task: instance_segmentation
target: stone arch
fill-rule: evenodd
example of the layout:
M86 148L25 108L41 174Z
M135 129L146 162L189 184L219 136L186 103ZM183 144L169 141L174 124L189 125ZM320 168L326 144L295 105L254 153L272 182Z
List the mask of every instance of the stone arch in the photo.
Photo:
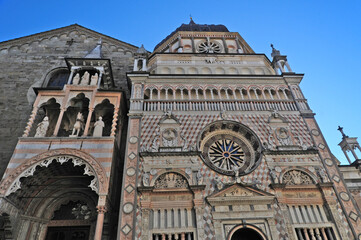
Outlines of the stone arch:
M285 184L292 185L310 184L314 184L317 183L317 178L312 172L305 168L298 166L294 167L290 167L285 169L284 168L280 175L280 182ZM301 178L301 182L299 183L298 184L298 180L293 180L297 182L292 183L289 183L289 181L285 179L287 176L287 174L290 174L294 172L294 171L298 172L300 174L299 177Z
M174 74L185 74L185 70L181 67L177 67L175 70Z
M189 186L191 181L191 177L183 171L179 169L174 169L170 170L163 170L159 171L159 173L155 176L153 178L150 183L150 186L154 186L154 185L159 178L164 175L171 173L175 173L182 176L186 181L188 186Z
M61 87L67 84L68 79L70 74L70 72L68 69L68 68L61 66L54 68L47 72L47 73L43 81L42 87Z
M74 149L66 148L61 149L57 149L48 151L44 153L38 155L30 159L16 168L6 176L6 178L1 181L0 186L0 194L7 196L21 188L21 184L20 179L24 177L28 177L33 175L35 171L37 166L46 167L50 165L54 160L60 163L69 161L69 160L73 162L74 166L85 165L84 171L84 175L94 176L94 178L89 186L92 190L99 194L106 194L108 189L108 178L105 171L101 165L97 161L97 160L87 153Z
M224 175L228 175L230 176L236 174L232 168L232 166L239 167L239 175L247 175L256 169L261 164L263 153L262 143L256 133L247 126L235 121L225 120L220 120L211 123L202 129L197 139L197 151L201 152L200 157L206 165L212 169ZM227 162L227 166L215 165L208 151L211 145L218 141L222 141L224 146L228 140L229 147L238 147L244 153L245 153L243 158L237 160L234 156L232 161L223 158L223 162ZM225 146L223 149L219 149L221 153L222 151L226 152L229 150L224 150ZM236 163L234 161L242 162L242 164ZM227 160L229 162L228 166Z
M89 196L84 194L79 193L78 191L76 195L75 195L71 193L71 192L61 196L63 197L55 199L47 204L45 209L41 212L41 217L45 218L46 219L51 219L54 212L60 209L62 205L69 203L71 201L82 201L90 204L90 207L94 209L96 208L97 204L96 200L94 199L89 198Z
M239 224L241 225L237 225L231 229L229 233L228 232L227 240L232 240L239 239L235 237L237 234L241 234L243 233L251 235L249 239L248 237L247 239L258 240L267 240L267 236L263 233L263 231L254 225L250 224Z

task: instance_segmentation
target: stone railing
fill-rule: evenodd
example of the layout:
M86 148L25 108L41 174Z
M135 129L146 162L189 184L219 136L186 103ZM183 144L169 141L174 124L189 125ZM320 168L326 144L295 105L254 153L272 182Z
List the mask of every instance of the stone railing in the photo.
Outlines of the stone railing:
M294 229L296 230L297 239L300 240L337 240L337 239L331 227L311 227L309 228L298 228Z
M290 100L189 100L191 101L185 100L131 100L131 110L148 111L169 111L167 110L176 111L238 111L270 111L274 110L281 111L296 111L298 110L295 102ZM306 103L301 107L307 109L309 108Z
M170 233L153 233L153 239L158 240L194 240L193 233L194 232L175 232L177 231Z

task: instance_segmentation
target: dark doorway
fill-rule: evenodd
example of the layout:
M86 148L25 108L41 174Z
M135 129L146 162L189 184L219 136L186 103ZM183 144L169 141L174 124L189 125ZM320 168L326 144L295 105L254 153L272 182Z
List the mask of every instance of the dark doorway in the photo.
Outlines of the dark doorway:
M263 237L256 231L252 229L248 228L244 227L246 228L241 228L239 229L232 235L231 240L263 240Z
M47 236L46 235L46 240L88 240L89 238L89 234L90 226L82 226L80 227L48 227Z

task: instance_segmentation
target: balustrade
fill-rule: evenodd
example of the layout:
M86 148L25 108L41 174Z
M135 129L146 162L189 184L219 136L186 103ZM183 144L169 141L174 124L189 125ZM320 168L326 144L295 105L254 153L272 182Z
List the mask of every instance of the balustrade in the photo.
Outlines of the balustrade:
M331 227L312 227L308 228L307 227L303 228L296 228L295 231L296 229L297 240L335 240L337 239Z
M298 110L294 101L288 100L231 100L194 100L190 101L186 100L144 100L144 106L143 101L133 100L131 108L133 110L141 110L141 106L143 105L143 111L169 111L167 110L175 111L236 111L270 111L274 110L283 111L296 111ZM306 102L302 102L302 109L309 109Z

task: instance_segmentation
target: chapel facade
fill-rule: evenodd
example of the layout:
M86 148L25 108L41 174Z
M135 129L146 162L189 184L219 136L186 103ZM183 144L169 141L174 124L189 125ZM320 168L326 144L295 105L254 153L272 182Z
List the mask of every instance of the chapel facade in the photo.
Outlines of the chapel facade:
M361 161L357 155L360 148L356 138L347 136L341 127L342 139L340 145L350 165L342 165L331 153L299 85L304 75L292 71L286 56L272 46L272 61L264 54L257 54L238 32L230 32L224 25L196 24L192 19L189 24L183 24L158 44L151 52L76 25L0 43L0 60L9 67L2 73L4 82L19 85L20 96L6 95L10 105L18 99L23 101L19 109L28 113L28 117L9 113L13 120L24 123L13 127L13 132L0 133L10 141L2 155L4 174L0 184L0 236L4 239L56 239L221 240L251 239L256 240L326 240L361 239ZM0 117L3 122L6 114Z

